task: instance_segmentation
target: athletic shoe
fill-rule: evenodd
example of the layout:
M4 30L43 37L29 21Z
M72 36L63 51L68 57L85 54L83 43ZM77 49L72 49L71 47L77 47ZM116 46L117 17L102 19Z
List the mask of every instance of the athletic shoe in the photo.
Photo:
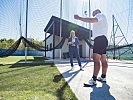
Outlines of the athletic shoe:
M89 87L94 86L97 84L96 81L93 80L93 77L90 81L89 79L89 82L83 84L86 86L91 86Z
M82 67L83 66L80 66L80 70L84 71Z
M106 84L106 78L98 77L98 79L97 80L101 82L105 82Z

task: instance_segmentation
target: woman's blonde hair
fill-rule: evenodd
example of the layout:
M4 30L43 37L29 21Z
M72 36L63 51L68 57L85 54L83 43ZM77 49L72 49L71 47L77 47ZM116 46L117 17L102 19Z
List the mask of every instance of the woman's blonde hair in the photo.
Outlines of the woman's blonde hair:
M75 35L75 31L73 30L71 30L70 35L71 38L72 36L73 32Z

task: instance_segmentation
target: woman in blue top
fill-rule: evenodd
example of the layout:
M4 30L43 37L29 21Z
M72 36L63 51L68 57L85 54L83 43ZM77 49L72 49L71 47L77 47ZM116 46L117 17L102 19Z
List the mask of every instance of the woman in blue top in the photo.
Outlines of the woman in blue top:
M68 39L69 51L70 61L72 69L70 70L73 70L73 55L74 57L74 54L77 59L78 63L80 67L80 70L82 70L81 62L79 54L79 48L78 44L79 46L79 41L77 37L75 35L75 31L72 30L70 33L70 37Z

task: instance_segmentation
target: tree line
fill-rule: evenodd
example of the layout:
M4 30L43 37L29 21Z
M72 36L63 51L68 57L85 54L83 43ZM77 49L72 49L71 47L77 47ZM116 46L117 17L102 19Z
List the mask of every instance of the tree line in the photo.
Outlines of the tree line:
M8 49L17 41L13 39L9 39L3 38L4 39L0 39L0 49ZM43 46L44 42L43 44L43 41L39 41L32 38L28 38L28 40L32 42L41 46ZM25 46L23 42L21 42L18 48L19 50L24 49ZM29 50L32 50L32 48L28 46L27 46Z

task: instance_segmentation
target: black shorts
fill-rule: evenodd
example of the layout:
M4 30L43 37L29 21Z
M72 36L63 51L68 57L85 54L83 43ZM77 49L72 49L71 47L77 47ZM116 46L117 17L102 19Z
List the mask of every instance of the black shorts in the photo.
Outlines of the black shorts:
M106 54L106 49L108 45L108 41L106 37L107 36L101 35L103 36L99 36L94 39L94 42L93 53L96 53L102 55L102 54Z

